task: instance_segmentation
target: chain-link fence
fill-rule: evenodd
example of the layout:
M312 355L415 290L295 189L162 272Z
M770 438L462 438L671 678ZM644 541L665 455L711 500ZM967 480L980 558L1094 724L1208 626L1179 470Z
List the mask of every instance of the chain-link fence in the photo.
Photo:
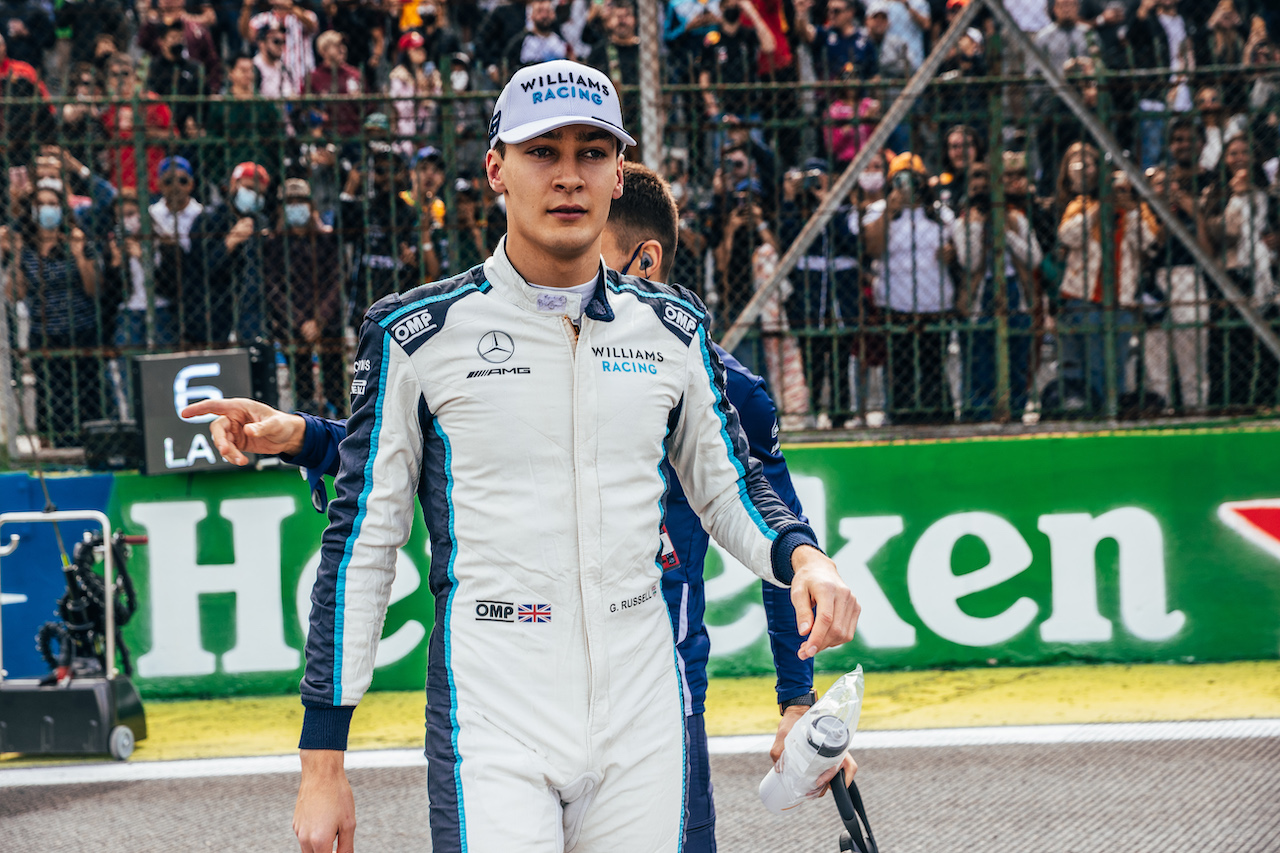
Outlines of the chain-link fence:
M42 436L44 446L77 446L87 423L135 418L130 356L258 343L275 351L280 405L344 416L353 335L364 310L380 296L480 264L505 232L505 207L483 180L485 136L495 91L395 89L373 94L268 98L255 94L262 76L247 59L228 65L228 95L163 94L122 59L103 80L83 67L74 95L52 99L10 84L0 105L5 148L5 308L20 433ZM933 80L762 312L734 354L769 380L786 429L1271 414L1280 402L1280 367L1270 350L1082 124L986 14L978 16ZM741 313L885 114L946 22L963 4L828 2L790 17L780 39L757 8L722 0L712 22L675 31L672 3L666 19L663 171L679 203L681 237L672 278L700 293L724 331ZM1280 254L1280 55L1267 30L1267 9L1179 8L1166 1L1081 9L1076 0L1006 4L1095 117L1108 127L1193 236L1274 330ZM634 44L600 54L625 84L638 78ZM916 43L899 18L919 5L934 16ZM627 121L639 124L639 93L623 87ZM471 80L505 79L482 62L470 66Z

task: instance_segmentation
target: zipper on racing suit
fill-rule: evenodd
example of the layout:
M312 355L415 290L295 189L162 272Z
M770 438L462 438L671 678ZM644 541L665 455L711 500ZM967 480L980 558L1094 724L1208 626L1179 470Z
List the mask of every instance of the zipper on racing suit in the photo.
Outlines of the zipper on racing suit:
M587 746L588 762L593 758L593 740L590 736L594 728L595 706L595 667L592 653L591 630L588 614L592 611L588 597L590 593L585 576L587 563L583 542L584 519L582 513L582 485L580 475L579 457L580 413L578 363L576 356L579 339L586 330L588 319L584 314L581 320L582 330L578 329L567 315L561 317L562 326L570 353L573 379L571 404L573 425L571 458L573 462L575 516L577 524L577 541L579 556L579 582L582 605L582 617L585 655L587 667Z

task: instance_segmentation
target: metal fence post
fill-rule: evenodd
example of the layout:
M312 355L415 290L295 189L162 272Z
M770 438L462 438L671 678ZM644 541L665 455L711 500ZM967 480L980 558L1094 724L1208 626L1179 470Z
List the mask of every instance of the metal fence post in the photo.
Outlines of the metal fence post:
M1112 177L1112 165L1115 158L1107 151L1100 156L1098 181L1100 229L1099 258L1102 281L1102 300L1103 313L1101 326L1104 379L1104 407L1106 415L1113 418L1117 415L1119 393L1117 371L1125 368L1119 362L1122 350L1116 346L1117 276L1118 271L1115 261L1116 210ZM1110 97L1106 87L1107 75L1103 72L1099 81L1098 112L1100 120L1105 127L1109 114ZM1086 372L1085 381L1088 389L1089 378Z
M642 158L644 165L656 171L660 168L662 160L664 132L664 118L661 95L660 14L657 0L641 0L637 5L640 61L639 76L640 93Z
M9 306L11 302L10 283L7 266L0 265L0 294L5 295L0 301L0 464L8 468L9 461L17 455L16 439L21 429L19 420L20 416L12 373L12 352L10 344Z
M991 259L994 286L996 390L993 408L993 420L1003 423L1010 419L1011 400L1009 342L1009 310L1005 256L1006 252L1006 217L1002 156L991 156L989 173L992 240ZM1000 87L991 87L989 94L990 105L989 140L988 151L993 154L1001 149L1004 120L1003 103L1004 96ZM993 47L998 51L1001 44L997 35Z

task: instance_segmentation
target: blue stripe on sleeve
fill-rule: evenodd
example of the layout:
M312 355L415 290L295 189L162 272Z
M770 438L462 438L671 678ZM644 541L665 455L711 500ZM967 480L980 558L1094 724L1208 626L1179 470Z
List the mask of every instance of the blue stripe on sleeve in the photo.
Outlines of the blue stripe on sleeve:
M778 535L766 522L747 494L746 477L746 470L735 452L733 442L727 431L728 420L724 408L727 404L716 381L707 344L705 325L699 325L697 334L702 357L702 361L716 399L714 409L721 423L720 433L725 445L727 455L732 462L738 474L738 493L740 501L759 530L764 535L772 542Z
M363 487L358 500L358 511L346 543L342 560L338 568L335 593L333 683L334 696L333 705L342 705L343 631L344 625L346 573L367 512L367 504L373 481L373 468L377 457L385 396L391 341L389 333L384 333L382 359L375 409L375 418L370 437L370 449L365 463Z

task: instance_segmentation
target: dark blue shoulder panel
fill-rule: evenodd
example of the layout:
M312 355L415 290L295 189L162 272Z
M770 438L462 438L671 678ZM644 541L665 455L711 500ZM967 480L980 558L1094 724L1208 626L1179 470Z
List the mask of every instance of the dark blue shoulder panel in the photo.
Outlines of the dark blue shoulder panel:
M656 282L630 275L624 276L613 270L607 270L607 289L614 293L631 293L643 303L649 305L666 328L687 347L694 339L698 325L706 316L706 308L693 292L681 286Z
M485 278L483 265L478 265L466 272L447 279L422 285L405 292L388 296L378 301L370 308L367 317L389 332L392 339L411 355L436 333L443 326L449 307L459 299L472 293L487 293L491 286Z

